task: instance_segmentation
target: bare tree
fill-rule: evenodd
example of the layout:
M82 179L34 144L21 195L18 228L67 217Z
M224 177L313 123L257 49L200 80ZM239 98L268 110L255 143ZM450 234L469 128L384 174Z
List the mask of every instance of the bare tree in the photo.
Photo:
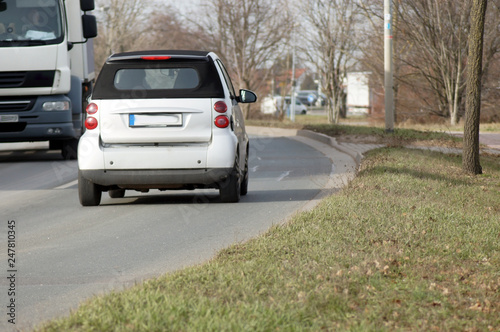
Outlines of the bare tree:
M435 94L438 108L432 111L439 115L449 117L452 125L458 123L460 102L465 88L464 76L467 50L467 38L469 26L470 2L453 0L404 0L397 6L403 38L409 45L408 50L413 56L403 60L407 65L415 69L427 82Z
M107 57L112 54L131 50L143 48L145 39L142 37L147 29L146 18L147 14L151 9L146 2L138 0L96 0L96 15L98 18L99 30L99 34L95 41L96 45L95 50L96 68L99 68Z
M147 22L147 32L140 37L144 39L145 48L150 49L177 49L194 50L203 48L208 37L205 31L196 27L183 18L179 12L174 8L170 6L162 6L161 11L159 7L151 14Z
M207 48L215 51L224 59L230 73L234 79L234 83L240 88L246 88L257 91L264 85L268 78L272 61L284 51L284 46L289 38L292 24L290 16L286 9L286 4L281 0L277 1L259 0L208 0L205 5L199 8L204 12L213 13L213 15L200 15L194 16L200 20L196 23L208 34Z
M464 133L463 170L468 173L475 174L482 174L482 169L479 159L479 127L481 96L481 89L482 83L481 79L482 71L483 45L483 41L485 18L487 4L487 0L474 0L471 12L471 28L469 34L469 40L467 82L466 117Z
M482 103L481 108L481 120L490 121L500 121L500 112L498 112L498 106L500 102L500 91L499 87L500 67L500 0L490 0L488 3L488 9L485 15L485 25L483 43L483 69L482 78L483 84L481 92Z
M318 72L322 79L322 87L329 100L328 107L328 120L332 123L338 123L341 111L344 107L344 82L348 68L354 64L354 54L357 48L355 29L357 23L358 9L354 0L310 0L303 3L303 13L307 21L306 26L302 30L307 34L303 37L308 40L307 47L304 51L311 62L316 64Z
M96 62L100 66L110 54L115 53L134 50L157 49L200 49L207 38L202 30L198 30L186 20L183 19L181 13L173 6L138 0L97 0L97 15L99 19L99 36L96 42L95 52Z
M467 39L469 27L470 0L393 0L395 87L398 120L404 115L410 118L420 117L426 119L438 117L447 118L452 124L457 123L463 113L465 98L465 84L467 56ZM364 33L359 35L366 37L359 46L363 54L362 63L373 71L378 82L383 75L382 57L383 53L379 45L382 33L383 12L381 2L358 2L365 15ZM495 8L486 13L486 24L484 40L483 75L483 82L488 82L493 86L497 57L500 50L500 35L497 30L500 23L499 11ZM496 105L494 89L490 89L486 97L491 105ZM500 1L494 0L496 8Z

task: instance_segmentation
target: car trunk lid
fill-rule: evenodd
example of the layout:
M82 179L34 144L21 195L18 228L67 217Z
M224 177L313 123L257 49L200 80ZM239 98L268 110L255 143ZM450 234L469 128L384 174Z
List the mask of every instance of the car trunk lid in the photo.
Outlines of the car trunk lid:
M212 102L210 98L202 98L198 99L190 99L188 104L184 99L159 99L133 100L129 99L115 100L103 100L99 101L100 119L100 133L103 144L159 144L182 143L197 143L210 142L212 135Z

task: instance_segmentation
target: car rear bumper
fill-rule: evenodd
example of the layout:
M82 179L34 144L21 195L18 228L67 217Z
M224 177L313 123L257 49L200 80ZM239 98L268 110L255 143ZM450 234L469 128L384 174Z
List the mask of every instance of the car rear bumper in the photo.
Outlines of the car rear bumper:
M101 186L115 186L132 189L136 188L149 189L168 189L192 185L193 186L216 187L218 183L226 179L231 172L233 168L216 168L212 169L197 169L141 170L81 170L83 177Z

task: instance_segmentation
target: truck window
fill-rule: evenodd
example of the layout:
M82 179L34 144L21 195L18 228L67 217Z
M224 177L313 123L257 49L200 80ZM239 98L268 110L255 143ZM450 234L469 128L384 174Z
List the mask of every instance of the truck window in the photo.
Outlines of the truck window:
M11 46L4 43L16 44L14 46L27 46L43 44L53 44L62 42L63 36L61 10L59 6L59 2L55 0L46 0L42 1L34 0L17 0L6 3L6 9L0 12L0 42L3 42L1 46Z

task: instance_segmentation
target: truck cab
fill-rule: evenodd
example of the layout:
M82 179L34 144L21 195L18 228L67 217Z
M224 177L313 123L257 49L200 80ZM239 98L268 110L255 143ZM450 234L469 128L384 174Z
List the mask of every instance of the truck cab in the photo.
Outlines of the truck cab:
M65 160L76 158L78 140L83 131L83 117L82 112L86 98L90 95L95 77L93 59L93 46L91 38L96 37L97 29L95 17L85 13L95 8L93 0L70 1L56 0L0 0L0 142L16 142L49 141L51 149L60 149Z

